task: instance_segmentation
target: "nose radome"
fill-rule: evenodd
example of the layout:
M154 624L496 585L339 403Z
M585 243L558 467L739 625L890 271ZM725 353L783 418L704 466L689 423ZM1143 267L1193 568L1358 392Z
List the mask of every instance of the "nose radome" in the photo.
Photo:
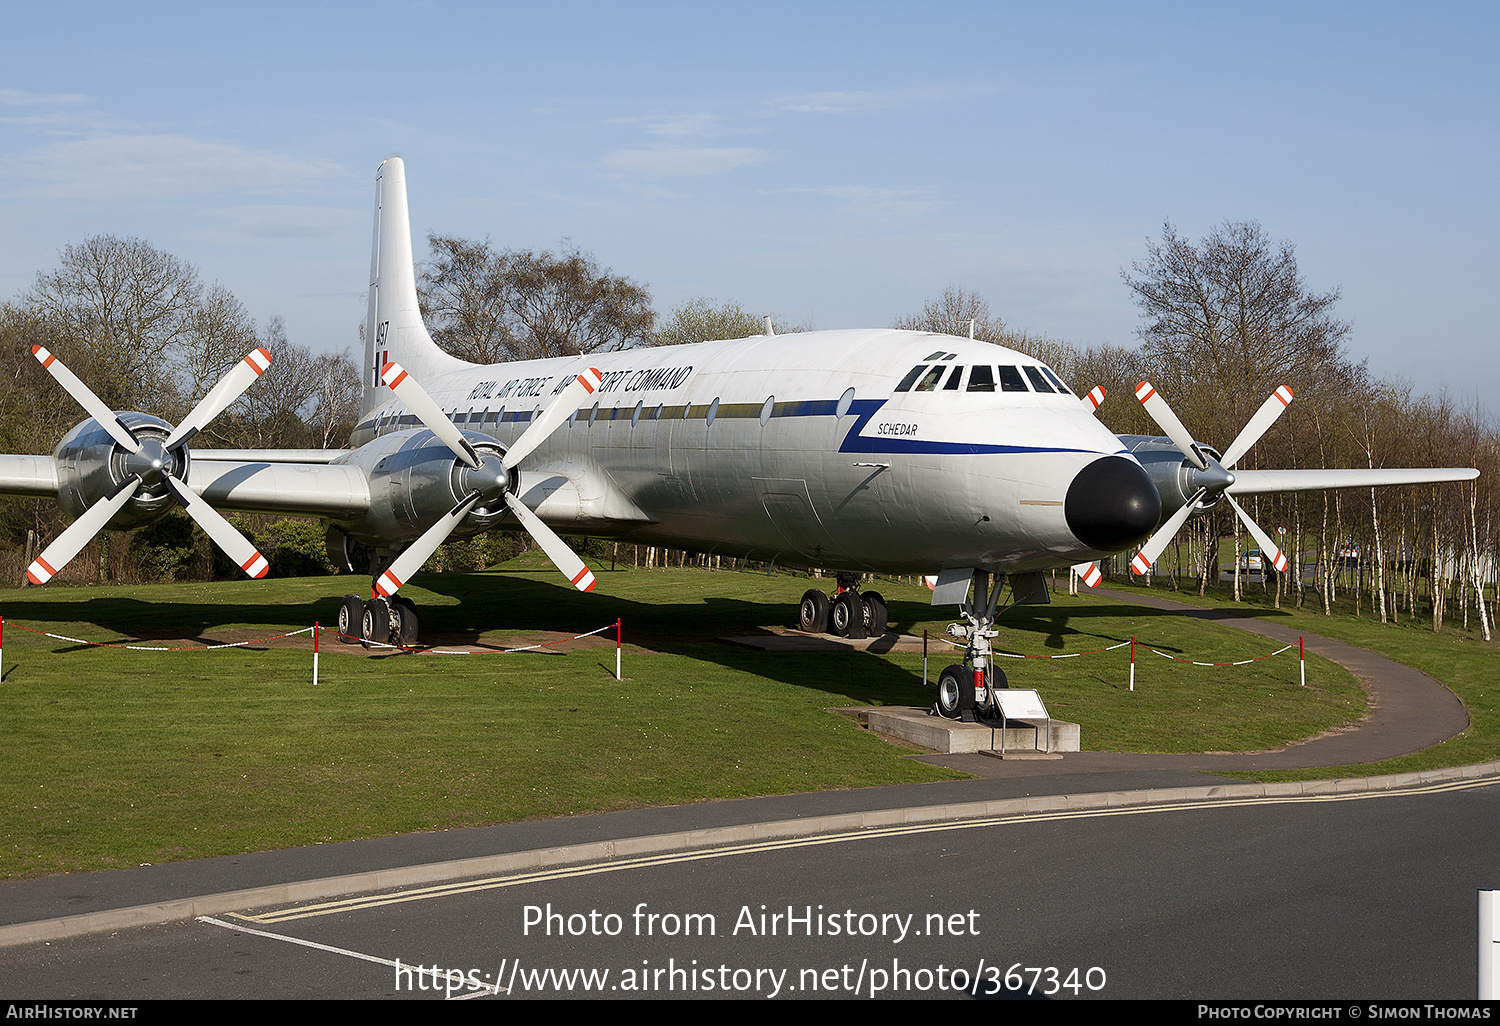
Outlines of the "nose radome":
M1117 456L1106 456L1087 465L1076 475L1066 494L1064 509L1067 525L1078 539L1093 548L1106 551L1123 550L1148 537L1160 521L1161 501L1155 486L1145 472L1136 462Z

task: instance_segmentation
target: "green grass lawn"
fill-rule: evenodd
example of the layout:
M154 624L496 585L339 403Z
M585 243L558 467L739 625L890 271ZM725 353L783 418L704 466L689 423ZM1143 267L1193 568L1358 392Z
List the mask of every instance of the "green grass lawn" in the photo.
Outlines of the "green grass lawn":
M550 631L577 633L624 621L624 682L615 682L613 647L508 655L372 655L359 648L324 643L319 687L311 686L308 645L197 652L134 652L57 642L22 630L22 626L92 640L159 637L237 640L333 621L340 595L364 587L361 578L318 578L136 587L24 589L0 592L6 644L0 712L7 738L0 750L0 878L106 868L520 819L724 798L953 778L826 709L839 705L931 705L919 654L771 654L715 640L789 623L808 579L698 570L600 571L597 591L581 596L544 563L524 558L495 571L421 576L404 590L418 603L424 640L436 644L530 640ZM1304 690L1291 654L1232 669L1207 669L1148 655L1145 647L1219 663L1264 654L1275 646L1243 632L1139 607L1059 595L1054 605L1012 610L996 648L1035 657L1090 651L1140 637L1135 693L1127 690L1128 650L1061 660L1003 660L1014 686L1038 687L1055 716L1080 722L1086 749L1131 751L1243 750L1270 747L1338 725L1363 712L1363 692L1341 668L1311 659ZM895 630L932 633L931 675L956 658L939 641L952 610L931 608L926 590L881 581Z

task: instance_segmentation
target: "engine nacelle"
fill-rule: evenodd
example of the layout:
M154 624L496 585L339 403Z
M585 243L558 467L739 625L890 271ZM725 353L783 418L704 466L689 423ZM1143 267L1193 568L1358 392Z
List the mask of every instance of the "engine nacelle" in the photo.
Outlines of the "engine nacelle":
M1198 470L1167 437L1123 435L1119 439L1141 464L1155 486L1161 499L1163 521L1180 509L1204 483L1205 472ZM1207 509L1217 505L1223 498L1222 488L1211 488L1199 508ZM1222 455L1212 447L1197 443L1200 450L1213 461L1210 466L1216 466Z
M143 488L105 525L108 530L128 530L145 526L168 512L178 501L163 478L166 472L186 482L191 457L185 445L168 455L162 447L173 427L159 418L144 413L124 411L116 415L143 443L142 454L133 454L121 447L97 421L90 419L79 424L66 434L54 451L58 485L58 500L65 511L75 519L134 474L143 474Z
M413 540L476 489L469 482L470 468L429 430L416 428L380 436L339 461L362 469L369 478L370 512L359 520L338 525L351 540L364 546L399 547ZM467 536L496 526L508 511L502 497L472 510L451 536ZM503 456L505 448L489 436L471 431L463 435L489 466ZM514 491L515 479L512 472L509 489Z

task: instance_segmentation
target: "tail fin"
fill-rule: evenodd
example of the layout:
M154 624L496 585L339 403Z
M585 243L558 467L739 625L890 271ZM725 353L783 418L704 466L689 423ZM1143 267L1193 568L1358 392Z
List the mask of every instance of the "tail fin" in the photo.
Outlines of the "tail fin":
M375 215L367 318L365 328L365 363L361 409L362 416L389 397L380 381L380 370L386 361L398 361L421 382L468 365L442 351L433 341L421 317L417 295L403 160L392 154L377 169Z

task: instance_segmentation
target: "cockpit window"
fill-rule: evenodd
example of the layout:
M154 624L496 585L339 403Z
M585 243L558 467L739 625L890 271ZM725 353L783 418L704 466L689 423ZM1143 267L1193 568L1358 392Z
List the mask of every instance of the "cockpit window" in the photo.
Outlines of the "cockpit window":
M1049 367L1043 366L1041 369L1048 379L1055 385L1059 392L1063 394L1069 395L1073 394L1064 384L1061 380Z
M964 367L960 365L953 367L942 389L946 391L955 391L959 389L964 371Z
M1010 365L1005 365L998 368L1002 391L1011 392L1024 392L1029 391L1020 372L1016 366Z
M918 365L909 372L895 388L895 392L904 392L909 391L918 378L927 367L924 365Z
M1030 365L1026 365L1024 369L1033 386L1035 391L1043 393L1054 393L1055 389L1046 380L1038 367Z
M946 369L943 365L934 365L922 378L915 387L915 391L930 391L935 390Z
M972 369L967 389L970 392L995 392L995 383L993 369L990 365L975 365Z

